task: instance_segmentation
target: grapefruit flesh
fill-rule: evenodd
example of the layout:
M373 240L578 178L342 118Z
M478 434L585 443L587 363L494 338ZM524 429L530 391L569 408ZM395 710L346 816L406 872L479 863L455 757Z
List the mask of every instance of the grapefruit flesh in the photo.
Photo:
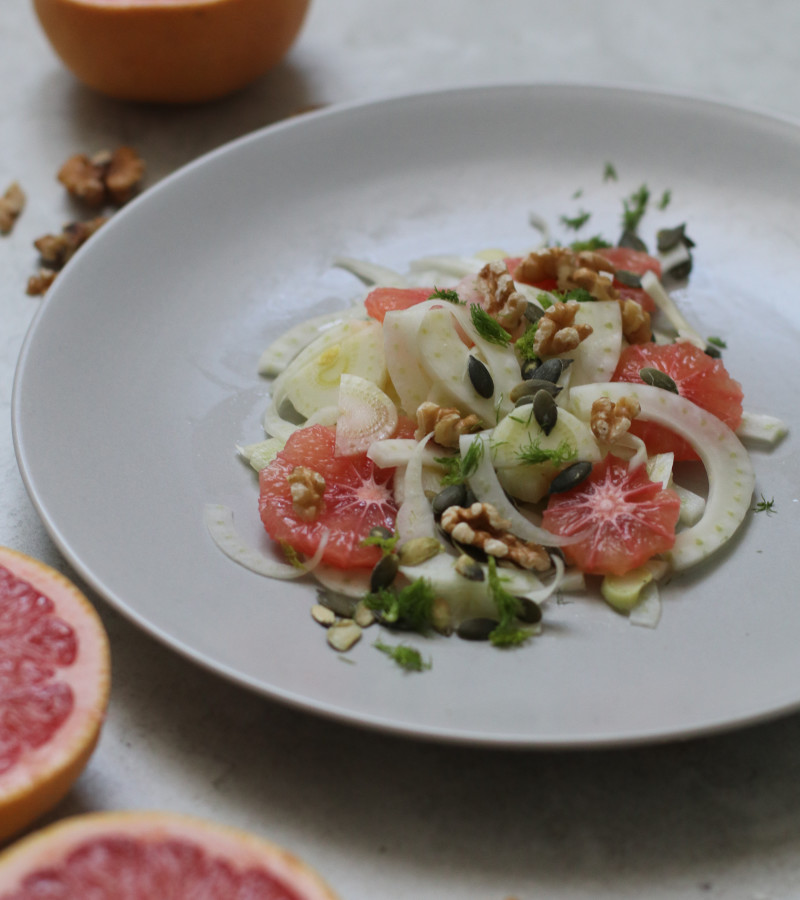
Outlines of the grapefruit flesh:
M0 856L0 900L32 900L46 896L50 900L71 900L89 896L94 900L177 900L202 898L217 900L337 900L336 895L312 869L288 851L254 835L198 819L161 812L92 813L65 820L18 842Z
M0 841L19 831L57 803L66 793L85 766L97 742L108 701L110 672L108 640L101 621L87 599L72 583L50 567L10 549L0 547Z
M81 82L98 91L118 99L161 103L191 103L216 99L241 88L278 64L292 46L303 24L310 0L34 0L34 7L44 31L62 62Z

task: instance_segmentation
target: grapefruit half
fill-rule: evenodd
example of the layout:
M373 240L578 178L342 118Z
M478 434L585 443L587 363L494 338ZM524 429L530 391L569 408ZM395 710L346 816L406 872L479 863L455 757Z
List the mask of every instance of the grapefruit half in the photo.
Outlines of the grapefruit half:
M87 86L118 99L150 102L189 103L216 99L245 86L282 61L299 34L310 0L34 0L36 14L53 48L67 68Z
M110 684L109 642L97 613L83 594L65 577L42 563L10 549L0 547L0 841L19 831L56 804L66 793L85 766L96 744L107 706Z
M48 827L20 841L0 855L0 898L23 900L46 897L56 900L90 897L94 900L121 900L125 898L147 898L151 900L202 898L221 900L337 900L336 895L312 869L288 851L252 834L193 818L160 812L114 812L80 815Z

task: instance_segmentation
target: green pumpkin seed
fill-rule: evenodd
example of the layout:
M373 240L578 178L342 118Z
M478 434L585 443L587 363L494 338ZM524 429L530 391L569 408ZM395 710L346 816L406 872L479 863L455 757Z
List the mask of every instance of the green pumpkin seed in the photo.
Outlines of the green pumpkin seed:
M544 314L545 310L536 304L528 301L524 313L525 318L532 323L536 323Z
M533 370L527 377L529 379L537 379L551 382L556 384L567 367L572 363L572 359L552 358L542 363Z
M331 610L337 615L343 618L352 618L354 614L357 601L353 598L327 590L319 590L317 593L318 603L323 606Z
M626 270L619 270L615 272L614 277L618 282L628 287L635 288L641 288L642 284L641 280L641 276L633 272Z
M648 252L647 246L641 238L634 232L626 229L621 235L617 245L620 247L624 247L637 250L643 252Z
M527 624L538 624L542 618L542 610L539 604L527 597L518 597L519 605L519 610L517 616L519 620Z
M408 541L401 546L398 551L398 557L400 565L407 566L415 566L421 564L437 555L443 550L441 543L432 537L418 537Z
M492 397L494 393L494 382L488 368L479 360L475 356L470 355L468 361L468 375L471 383L477 394L482 397L487 399Z
M640 376L645 384L666 390L676 394L679 393L676 383L668 374L656 368L650 367L643 367L639 372Z

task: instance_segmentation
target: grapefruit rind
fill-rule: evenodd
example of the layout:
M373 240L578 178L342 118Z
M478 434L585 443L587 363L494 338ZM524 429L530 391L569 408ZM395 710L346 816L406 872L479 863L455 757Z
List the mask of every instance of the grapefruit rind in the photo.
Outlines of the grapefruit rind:
M27 876L41 869L57 871L77 848L100 839L124 838L155 845L162 842L178 840L194 844L211 857L224 860L241 872L251 868L262 869L288 887L299 900L339 900L338 895L329 887L318 873L295 855L274 843L249 832L186 815L156 811L90 813L69 818L40 830L17 842L0 854L0 895L16 892Z
M195 103L216 99L240 89L277 65L291 48L303 24L310 0L142 0L123 2L116 0L34 0L34 8L44 31L62 62L79 80L91 88L116 99L160 103Z
M46 744L28 752L23 760L0 776L0 842L17 833L57 804L66 794L86 765L98 741L108 702L110 687L110 653L107 635L97 613L84 595L72 582L52 568L17 551L0 546L0 564L55 602L55 614L67 622L78 632L80 644L79 656L71 666L58 669L57 678L73 687L75 705L69 717Z

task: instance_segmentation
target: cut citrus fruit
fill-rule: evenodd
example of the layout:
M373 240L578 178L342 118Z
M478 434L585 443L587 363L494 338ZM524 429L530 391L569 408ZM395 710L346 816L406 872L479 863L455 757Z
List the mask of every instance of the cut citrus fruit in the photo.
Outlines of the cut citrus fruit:
M252 834L189 817L159 812L123 812L80 815L50 826L14 844L0 856L0 896L6 900L32 900L43 897L65 900L92 896L93 900L119 900L123 897L156 900L163 898L247 898L251 900L337 900L336 895L313 870L289 852Z
M299 34L310 0L34 0L34 6L44 31L62 62L79 80L94 89L118 99L170 103L197 102L218 98L247 85L281 61Z
M0 841L17 832L55 805L66 793L85 766L97 741L108 701L110 672L108 640L101 621L87 599L71 582L50 567L10 549L0 547Z

